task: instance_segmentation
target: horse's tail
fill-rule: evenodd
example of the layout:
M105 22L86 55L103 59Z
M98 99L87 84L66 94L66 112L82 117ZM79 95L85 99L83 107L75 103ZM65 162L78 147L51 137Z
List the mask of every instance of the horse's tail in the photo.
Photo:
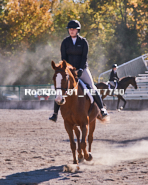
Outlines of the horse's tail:
M96 103L93 102L92 105L91 103L88 111L88 115L90 118L90 123L93 119L97 119L95 118L99 119L99 121L103 124L104 124L110 121L110 116L105 116L107 117L102 118L101 112Z

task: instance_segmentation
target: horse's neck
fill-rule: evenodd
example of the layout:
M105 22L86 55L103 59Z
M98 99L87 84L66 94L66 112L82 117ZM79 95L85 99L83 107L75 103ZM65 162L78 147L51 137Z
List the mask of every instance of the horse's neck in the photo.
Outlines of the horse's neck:
M72 77L71 78L70 88L68 89L76 89L78 85L78 84L75 79L76 78Z
M72 94L69 96L68 97L69 100L73 102L76 102L78 98L79 95L83 95L83 92L79 83L78 81L77 83L75 79L73 82L73 83L70 84L70 88L68 88L72 90Z
M123 85L121 80L121 84L123 88L124 86L125 91L127 88L131 83L131 79L128 80L123 82Z
M69 89L71 89L73 93L72 94L70 97L73 99L75 96L76 98L76 93L78 93L78 84L79 86L78 81L77 83L74 77L71 77L70 81L71 81Z

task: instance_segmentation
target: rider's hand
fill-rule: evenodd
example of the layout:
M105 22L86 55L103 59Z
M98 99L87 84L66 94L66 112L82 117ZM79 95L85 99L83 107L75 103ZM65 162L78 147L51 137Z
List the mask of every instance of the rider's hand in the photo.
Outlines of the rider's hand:
M83 72L83 69L80 68L77 73L78 77L79 78L80 78Z
M118 80L115 76L114 78L114 82L117 82Z

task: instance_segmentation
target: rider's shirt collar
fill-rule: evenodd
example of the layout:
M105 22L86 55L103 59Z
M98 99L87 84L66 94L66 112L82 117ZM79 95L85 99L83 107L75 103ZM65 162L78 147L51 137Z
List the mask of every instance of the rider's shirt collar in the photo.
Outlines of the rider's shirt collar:
M72 39L74 45L75 45L77 38L77 37L73 38Z

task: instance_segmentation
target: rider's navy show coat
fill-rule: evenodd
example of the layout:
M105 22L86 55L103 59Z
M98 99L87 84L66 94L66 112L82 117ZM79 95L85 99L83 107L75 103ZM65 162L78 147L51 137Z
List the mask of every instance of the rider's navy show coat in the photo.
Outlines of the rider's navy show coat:
M109 82L110 81L115 81L113 80L119 81L119 78L116 71L112 70L110 74Z
M77 37L75 45L73 43L71 36L66 37L63 41L61 45L61 57L62 61L63 59L65 60L78 70L78 69L82 68L83 69L87 67L88 66L87 61L88 48L88 44L85 38L81 37L82 36L77 35Z

